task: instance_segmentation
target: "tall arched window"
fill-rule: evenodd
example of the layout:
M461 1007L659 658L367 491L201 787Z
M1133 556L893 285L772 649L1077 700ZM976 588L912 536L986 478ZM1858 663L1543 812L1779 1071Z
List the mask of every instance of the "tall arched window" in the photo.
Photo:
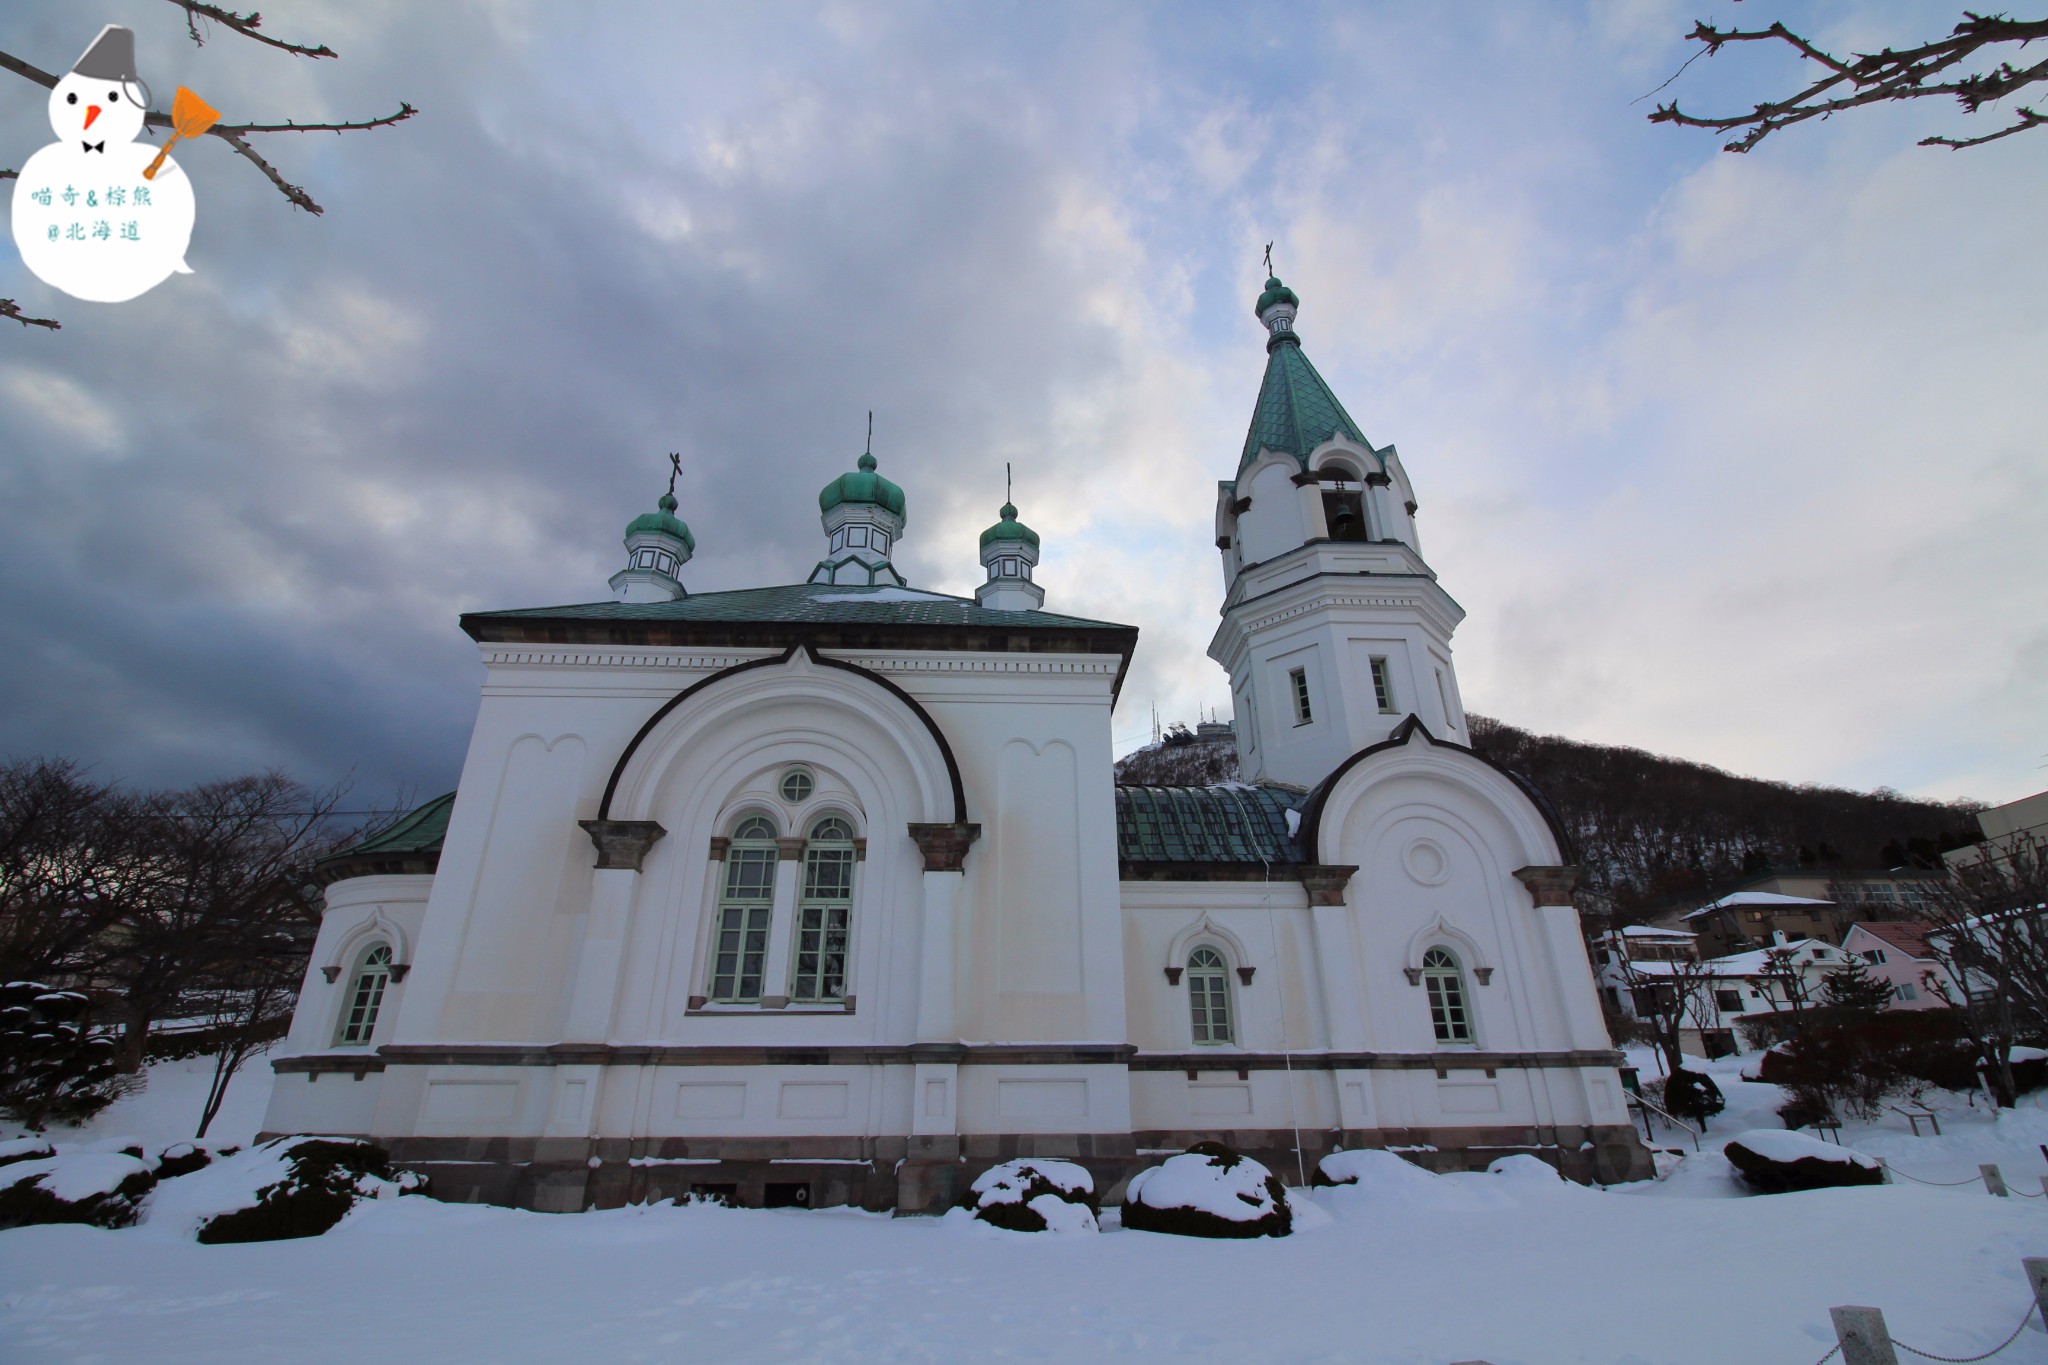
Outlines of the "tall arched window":
M391 971L392 953L389 945L379 943L364 954L354 975L337 1032L337 1044L346 1046L367 1044L371 1039Z
M1211 947L1198 947L1191 955L1187 971L1193 1040L1196 1044L1226 1044L1233 1041L1226 965L1220 953Z
M777 855L776 830L768 819L758 816L746 819L736 828L726 854L726 869L713 954L713 971L709 994L712 1000L730 1003L751 1003L760 1000L773 902Z
M795 1001L836 1002L844 997L853 876L856 859L853 829L844 819L830 815L813 826L807 843L802 891L798 909L798 926L791 997Z
M1445 947L1433 947L1423 956L1422 971L1436 1040L1441 1043L1469 1043L1474 1041L1463 974L1455 956Z

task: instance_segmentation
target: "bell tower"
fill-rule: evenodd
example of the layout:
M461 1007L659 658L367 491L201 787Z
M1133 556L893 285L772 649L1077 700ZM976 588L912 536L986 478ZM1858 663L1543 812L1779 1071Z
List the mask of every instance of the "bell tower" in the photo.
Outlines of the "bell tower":
M1216 532L1225 588L1221 622L1208 652L1230 675L1243 778L1311 788L1353 753L1386 739L1403 719L1414 714L1435 736L1463 744L1468 738L1449 642L1464 612L1439 585L1420 551L1415 494L1394 447L1373 447L1306 356L1294 327L1300 298L1276 276L1268 279L1254 310L1267 332L1265 374L1235 476L1218 485Z

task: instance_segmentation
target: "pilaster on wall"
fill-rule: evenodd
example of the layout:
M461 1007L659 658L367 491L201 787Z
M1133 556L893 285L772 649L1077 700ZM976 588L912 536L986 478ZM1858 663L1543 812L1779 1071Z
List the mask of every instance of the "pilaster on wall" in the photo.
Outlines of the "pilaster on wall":
M578 822L590 836L597 851L588 910L581 926L581 940L564 1027L564 1041L601 1041L608 1036L617 990L637 877L648 851L666 832L653 821L590 821Z

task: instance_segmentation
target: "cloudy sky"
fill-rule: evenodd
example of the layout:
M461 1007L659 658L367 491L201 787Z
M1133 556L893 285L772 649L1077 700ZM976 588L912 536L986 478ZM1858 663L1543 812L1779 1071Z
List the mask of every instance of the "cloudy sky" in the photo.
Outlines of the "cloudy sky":
M2002 801L2048 787L2048 251L2048 133L1957 154L1912 143L1966 125L1946 108L1880 110L1788 132L1737 158L1709 134L1647 125L1645 95L1684 62L1691 20L1795 23L1847 48L1926 39L1955 21L1953 3L1060 4L575 5L527 0L266 5L266 31L336 48L339 61L302 61L220 31L196 48L163 0L16 0L0 19L0 49L61 73L105 21L136 29L142 74L161 95L185 83L237 122L370 117L410 100L420 117L379 133L267 137L261 149L327 209L301 214L214 138L180 154L200 201L188 275L122 306L57 296L0 249L0 290L64 329L0 332L0 754L66 754L143 785L279 768L318 783L352 772L367 800L447 789L456 779L482 673L459 611L603 598L624 523L661 492L668 450L682 452L693 592L801 580L822 549L814 493L859 454L870 407L881 468L908 490L911 526L898 561L916 586L966 593L1011 461L1025 518L1044 534L1048 607L1142 627L1116 722L1120 750L1228 698L1206 649L1221 589L1210 523L1216 479L1231 475L1265 360L1252 306L1264 242L1301 298L1305 348L1375 443L1397 442L1420 493L1425 552L1468 616L1456 642L1467 705L1525 727L1661 751L1773 778ZM1689 108L1740 105L1797 79L1796 61L1753 49L1697 63L1671 88ZM0 166L17 166L50 138L43 90L0 72Z

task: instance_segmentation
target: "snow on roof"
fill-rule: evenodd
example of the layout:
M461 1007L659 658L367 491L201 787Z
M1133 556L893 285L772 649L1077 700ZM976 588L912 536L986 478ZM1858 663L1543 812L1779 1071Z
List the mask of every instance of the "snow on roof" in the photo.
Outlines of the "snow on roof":
M1835 904L1831 901L1786 895L1775 893L1743 891L1729 894L1686 914L1683 918L1688 920L1705 915L1717 909L1744 906L1825 906Z
M1937 931L1937 926L1932 925L1889 921L1859 922L1855 927L1916 959L1927 959L1932 955L1926 941L1930 934Z
M1637 925L1625 927L1621 932L1624 936L1631 937L1687 939L1696 939L1698 935L1690 931Z
M1628 971L1640 976L1671 975L1682 969L1719 978L1746 978L1784 974L1782 958L1789 955L1793 965L1802 966L1839 960L1843 956L1840 950L1820 940L1802 939L1764 949L1758 949L1707 960L1703 963L1682 962L1636 961L1628 965Z

